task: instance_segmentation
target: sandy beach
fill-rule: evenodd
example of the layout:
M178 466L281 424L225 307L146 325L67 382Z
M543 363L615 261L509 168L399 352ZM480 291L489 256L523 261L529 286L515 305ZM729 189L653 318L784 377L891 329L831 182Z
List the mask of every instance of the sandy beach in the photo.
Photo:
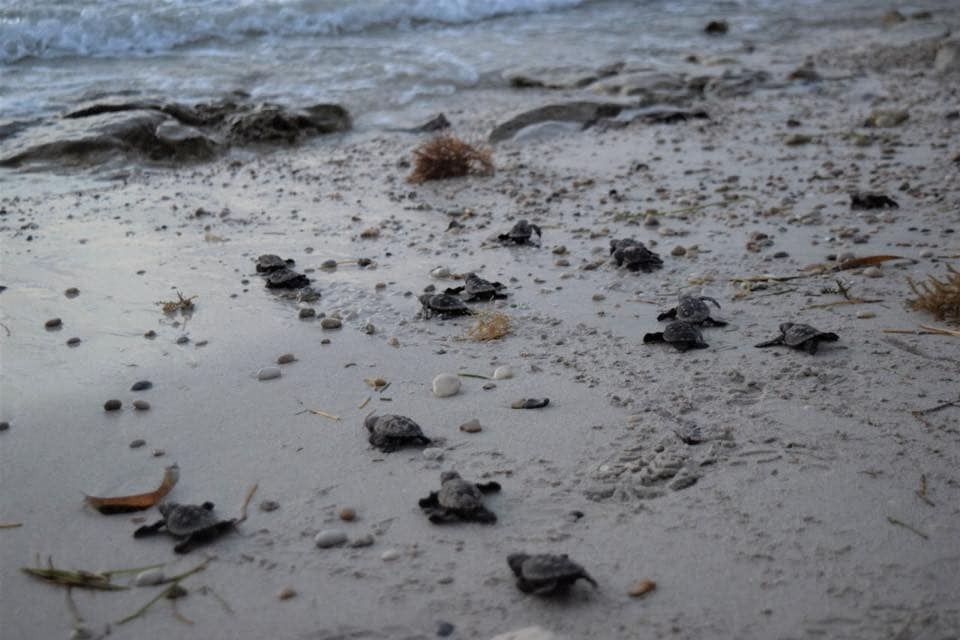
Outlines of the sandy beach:
M0 630L1 638L141 638L482 639L535 626L518 638L855 638L960 638L960 324L910 307L911 285L960 264L960 78L959 10L918 18L853 32L837 29L833 41L754 49L730 33L727 56L692 55L669 71L626 68L578 88L579 70L529 70L530 88L491 87L411 106L397 115L397 129L416 126L442 110L458 137L491 148L495 173L411 185L412 151L434 134L372 129L321 136L302 146L269 150L238 149L210 162L168 167L133 162L108 174L5 168L0 196L0 422ZM248 489L256 484L246 520L221 538L181 556L168 536L134 539L132 531L159 518L157 510L106 516L84 504L84 495L120 496L153 490L173 463L181 476L166 500L194 504L211 501L224 519L238 516ZM453 288L468 271L505 284L507 298L470 306L510 317L510 334L491 342L468 339L475 317L423 319L418 297L428 285ZM163 585L99 592L47 584L19 571L48 564L94 572L160 564L166 577L205 566L181 582L187 596L158 602L132 621L117 624L167 588ZM498 481L503 491L485 498L498 523L431 524L418 506L450 468L472 482ZM642 340L682 292L716 298L725 326L701 329L708 347L684 352ZM570 554L600 585L579 582L566 597L546 598L519 592L505 558L514 552ZM363 419L372 411L414 418L439 451L380 452L368 443ZM263 253L292 259L320 297L267 289L254 266ZM812 354L784 347L756 349L786 322L805 323L840 337ZM661 256L664 268L646 273L617 268L609 256L610 239L633 237ZM486 142L499 125L545 105L568 105L496 142ZM496 239L523 218L542 228L540 246L507 245ZM464 374L458 394L436 398L430 383L440 374ZM898 207L854 209L850 193L886 194ZM569 104L619 105L614 117L583 118ZM176 299L194 297L192 314L165 314L157 303ZM347 543L319 549L314 538L329 531L345 533ZM512 409L514 400L549 397L544 409ZM657 585L640 598L628 593L642 579ZM894 256L849 269L843 263L868 256ZM274 365L283 375L260 381L258 371ZM340 318L340 328L322 328L320 316ZM122 574L111 583L132 586L135 574ZM459 429L476 418L480 432ZM505 365L513 376L491 379Z

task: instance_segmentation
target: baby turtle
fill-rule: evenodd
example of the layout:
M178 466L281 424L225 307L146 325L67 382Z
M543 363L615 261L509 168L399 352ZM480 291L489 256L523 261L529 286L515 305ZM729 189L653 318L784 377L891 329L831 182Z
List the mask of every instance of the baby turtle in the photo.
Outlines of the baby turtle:
M436 294L431 294L427 293L419 296L419 300L422 306L422 313L424 318L431 318L434 314L438 315L442 318L446 318L463 315L469 315L471 311L460 297L446 293Z
M195 547L213 540L234 528L237 522L235 519L221 520L213 513L214 506L213 502L205 502L201 505L183 504L168 502L157 505L163 518L159 522L138 528L133 535L138 538L159 533L163 530L176 538L184 539L173 548L176 553L187 553Z
M728 322L711 318L711 312L707 302L711 302L720 310L720 305L715 299L705 296L695 296L683 294L679 296L677 306L658 315L657 320L675 319L703 326L725 326Z
M369 439L370 444L384 452L391 452L406 446L425 446L430 444L431 440L424 435L420 426L410 418L404 416L389 414L378 416L372 414L366 417L364 424L370 434Z
M507 556L507 562L517 579L517 587L525 593L532 593L540 595L550 595L566 593L578 579L584 579L597 588L599 584L585 571L582 566L569 559L567 555L540 554L530 555L523 553L514 553Z
M494 524L497 519L496 515L483 505L483 494L501 491L501 486L498 482L478 483L471 483L462 479L457 471L446 471L441 474L441 489L437 492L431 492L429 496L420 500L419 505L433 524L440 524L460 520Z
M449 295L458 295L463 294L462 299L467 302L478 300L482 300L503 299L507 297L506 294L500 292L505 286L499 282L491 282L482 278L471 272L466 275L463 286L445 289L445 293Z
M831 332L823 332L807 324L786 322L781 324L779 328L781 335L771 340L754 345L761 348L778 345L784 345L813 354L817 353L819 342L834 342L839 340L839 336Z
M683 352L693 349L706 348L710 346L705 343L701 332L696 326L686 321L677 320L668 324L663 332L649 333L645 334L643 339L644 343L663 342L669 343L679 351Z
M617 266L626 266L627 270L649 272L662 268L663 263L659 255L651 251L642 243L631 238L616 240L610 241L610 252Z
M498 239L503 242L513 242L518 245L523 244L529 244L534 232L536 233L539 241L542 237L541 229L538 225L529 223L526 219L521 219L507 233L498 235Z

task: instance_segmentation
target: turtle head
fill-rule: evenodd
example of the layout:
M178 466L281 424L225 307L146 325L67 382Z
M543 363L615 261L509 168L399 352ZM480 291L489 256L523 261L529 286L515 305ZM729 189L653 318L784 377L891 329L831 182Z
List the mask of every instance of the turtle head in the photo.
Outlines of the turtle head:
M375 424L379 418L374 412L372 412L366 416L364 420L364 426L368 431L372 432Z
M795 323L790 322L786 322L779 325L779 330L784 334L788 331L789 331L791 327L793 327Z
M515 553L508 555L507 562L514 574L518 576L521 575L523 563L531 556L525 553Z
M448 470L450 471L445 471L441 473L441 483L444 483L453 480L462 478L458 472L453 470Z

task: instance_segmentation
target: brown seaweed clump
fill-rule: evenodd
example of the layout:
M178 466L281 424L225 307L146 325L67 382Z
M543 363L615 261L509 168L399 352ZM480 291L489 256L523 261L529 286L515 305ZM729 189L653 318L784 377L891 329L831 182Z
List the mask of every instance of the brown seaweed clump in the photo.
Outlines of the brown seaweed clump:
M941 280L933 276L928 276L926 280L918 283L908 278L911 289L917 297L908 301L912 309L926 311L935 315L938 320L949 320L960 324L960 271L947 264L947 274L945 280Z
M484 311L476 313L477 319L476 324L467 331L467 336L474 341L486 341L498 339L505 336L510 332L511 326L510 317L500 312Z
M415 166L407 181L414 183L421 183L428 180L438 180L465 176L471 173L485 175L492 173L494 169L490 149L475 147L450 134L443 134L424 143L414 150Z

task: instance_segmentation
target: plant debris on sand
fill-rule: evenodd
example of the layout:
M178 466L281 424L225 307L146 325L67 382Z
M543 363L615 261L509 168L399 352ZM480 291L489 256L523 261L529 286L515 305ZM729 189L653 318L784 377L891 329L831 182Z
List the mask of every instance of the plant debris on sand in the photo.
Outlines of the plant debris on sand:
M438 180L465 176L471 173L487 175L493 172L494 166L489 149L475 147L450 134L444 134L427 141L414 150L415 166L408 179L411 183L421 183L428 180Z
M180 290L177 290L178 299L170 301L159 301L155 303L162 308L163 313L168 314L173 314L179 311L185 315L191 313L194 309L193 300L199 296L192 296L185 298Z
M931 275L926 281L916 282L908 278L911 289L917 297L908 301L912 309L926 311L935 315L938 320L949 320L953 322L960 322L960 271L947 264L948 273L943 281Z
M505 336L510 332L511 326L511 322L510 317L500 312L490 311L482 311L475 314L478 316L476 324L467 330L467 336L474 341L486 341L498 339Z

